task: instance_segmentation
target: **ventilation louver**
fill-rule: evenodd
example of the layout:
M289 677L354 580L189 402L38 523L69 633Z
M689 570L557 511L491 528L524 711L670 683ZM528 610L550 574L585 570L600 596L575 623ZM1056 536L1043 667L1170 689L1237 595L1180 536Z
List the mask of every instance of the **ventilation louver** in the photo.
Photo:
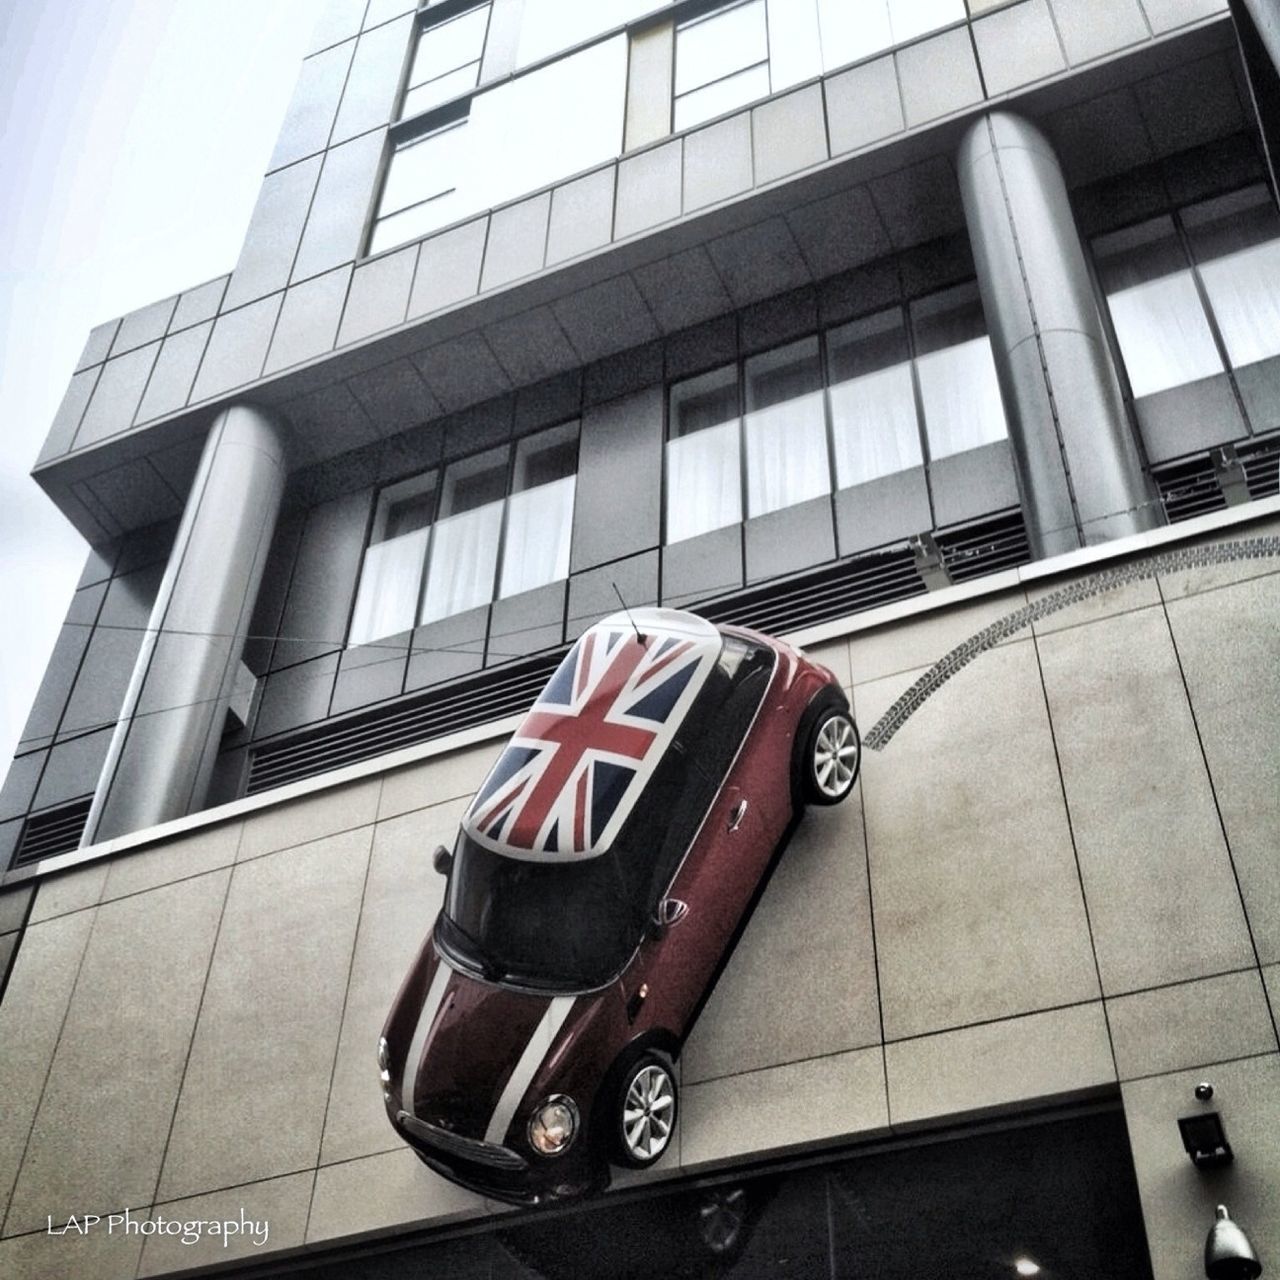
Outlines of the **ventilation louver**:
M92 797L88 796L59 807L31 815L24 822L18 843L13 865L25 865L78 849L91 806Z

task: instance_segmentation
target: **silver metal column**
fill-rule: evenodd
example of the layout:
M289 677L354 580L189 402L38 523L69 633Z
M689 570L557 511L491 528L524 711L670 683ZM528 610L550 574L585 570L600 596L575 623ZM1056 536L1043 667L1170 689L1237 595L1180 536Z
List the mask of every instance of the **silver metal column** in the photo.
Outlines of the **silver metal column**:
M210 430L99 781L83 839L85 845L181 816L199 808L206 795L246 635L283 494L286 472L284 425L270 413L246 404L222 410Z
M960 187L1008 422L1032 548L1042 557L1137 532L1161 523L1162 517L1129 422L1060 167L1049 142L1034 124L1010 112L993 112L978 119L963 138L958 157Z
M1252 19L1259 36L1275 67L1280 71L1280 0L1243 0L1244 7Z

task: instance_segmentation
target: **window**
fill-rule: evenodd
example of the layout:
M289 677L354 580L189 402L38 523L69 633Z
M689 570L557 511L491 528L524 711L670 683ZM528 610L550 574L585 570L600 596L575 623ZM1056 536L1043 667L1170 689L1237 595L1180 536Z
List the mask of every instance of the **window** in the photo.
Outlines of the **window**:
M364 560L348 640L349 645L364 644L528 590L567 578L574 502L578 424L573 422L520 439L513 452L506 445L447 465L442 478L436 470L390 486L381 492Z
M401 109L401 117L416 115L473 89L478 83L491 6L485 4L425 28L419 34Z
M916 301L909 306L916 344L916 365L930 454L935 460L1006 438L1007 430L995 367L976 284L968 283Z
M666 462L666 543L674 543L846 489L1007 438L1002 398L976 284L971 281L843 324L819 336L810 336L673 384L669 390Z
M676 31L674 98L674 128L678 131L770 93L769 44L765 0L743 0L678 24Z
M672 386L670 394L670 438L667 451L667 542L675 542L737 522L742 518L738 370L731 365Z
M440 514L433 532L426 587L419 619L425 624L490 602L493 598L507 476L508 450L502 447L450 465L445 472L441 491Z
M517 446L511 496L508 505L500 596L506 597L568 577L575 485L577 441L577 424L571 424L521 440Z
M435 502L436 474L432 472L389 487L380 495L369 545L366 549L348 643L355 646L414 628Z
M1190 265L1172 218L1166 216L1096 239L1094 247L1098 268L1133 394L1139 398L1222 372L1224 366L1199 297Z
M1280 355L1280 215L1266 187L1259 185L1184 210L1181 215L1210 305L1233 369Z
M370 253L419 237L464 215L461 187L466 166L467 119L463 117L443 123L424 135L409 139L397 144L391 156L370 244Z
M813 337L749 359L745 364L747 476L747 509L749 517L764 514L830 492L830 476L817 337Z
M675 130L681 130L834 69L965 19L965 0L778 0L737 0L677 24L673 120Z
M617 36L482 92L427 112L393 131L393 143L367 251L373 254L414 239L618 155L621 151L626 78L626 36ZM459 56L460 41L426 57L419 48L414 67L423 61L424 74L446 64L435 58ZM488 11L475 10L423 32L423 39ZM444 94L440 75L423 83L424 91L435 85ZM476 65L466 63L441 75L449 78ZM450 91L466 91L460 81Z
M897 307L844 325L828 334L828 354L831 382L830 398L837 487L847 488L921 465L923 461L906 329L902 309Z

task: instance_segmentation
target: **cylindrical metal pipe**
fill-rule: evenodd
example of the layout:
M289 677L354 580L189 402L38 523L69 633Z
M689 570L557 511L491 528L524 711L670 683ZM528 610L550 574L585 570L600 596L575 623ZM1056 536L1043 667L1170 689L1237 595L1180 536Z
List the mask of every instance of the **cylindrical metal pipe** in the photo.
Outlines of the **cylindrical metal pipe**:
M264 409L242 404L223 409L211 427L99 780L82 844L93 843L188 814L204 803L265 561L281 504L287 471L284 424Z
M1147 529L1161 522L1161 513L1128 417L1061 170L1050 143L1035 125L1011 112L992 112L973 122L961 144L958 159L960 185L993 352L1009 420L1010 435L1032 546L1039 556L1051 555Z

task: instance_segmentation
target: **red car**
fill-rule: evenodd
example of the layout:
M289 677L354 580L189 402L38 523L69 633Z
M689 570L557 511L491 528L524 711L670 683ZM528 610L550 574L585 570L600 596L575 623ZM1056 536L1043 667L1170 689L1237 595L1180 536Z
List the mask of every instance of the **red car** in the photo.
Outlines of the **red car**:
M670 1142L679 1106L673 1064L767 878L774 856L805 802L836 804L853 789L861 757L857 730L835 676L778 640L674 610L637 608L595 624L574 644L496 763L465 814L453 854L438 848L435 866L448 876L444 907L393 1004L377 1051L387 1113L398 1132L431 1168L469 1189L514 1203L533 1204L576 1197L608 1186L610 1164L642 1168L659 1160Z

